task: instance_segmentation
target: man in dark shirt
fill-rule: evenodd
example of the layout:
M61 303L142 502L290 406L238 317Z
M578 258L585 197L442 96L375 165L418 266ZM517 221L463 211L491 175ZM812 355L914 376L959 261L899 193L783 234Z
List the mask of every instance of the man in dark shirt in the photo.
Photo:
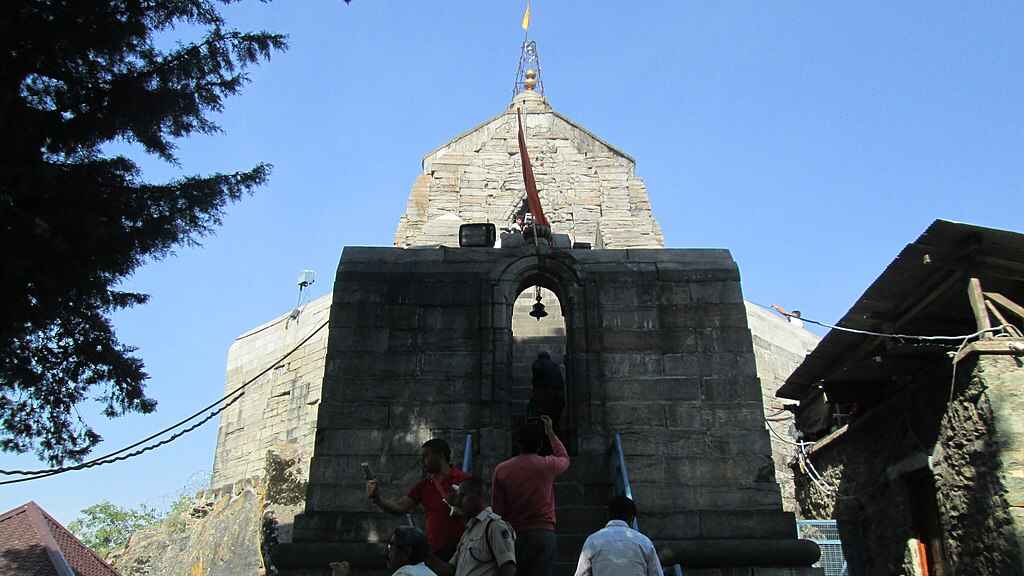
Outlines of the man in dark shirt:
M530 416L548 415L557 431L560 419L565 403L565 388L561 370L558 364L554 362L548 352L541 351L532 365L532 392L529 407Z
M464 529L464 519L453 511L446 498L453 484L458 484L469 475L450 465L451 452L447 442L436 437L423 444L421 453L425 477L410 489L407 495L391 500L380 495L376 480L368 480L367 485L367 496L381 509L394 514L402 514L410 512L418 505L422 505L426 516L427 537L432 553L447 561L454 553Z

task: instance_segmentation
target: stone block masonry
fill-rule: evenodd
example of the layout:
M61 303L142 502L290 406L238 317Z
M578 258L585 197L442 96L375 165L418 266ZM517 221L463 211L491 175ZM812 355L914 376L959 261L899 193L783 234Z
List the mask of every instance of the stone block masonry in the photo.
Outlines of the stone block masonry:
M211 484L211 488L222 488L244 480L259 477L263 474L267 451L276 444L286 442L295 444L299 449L301 459L307 461L312 453L318 407L327 354L328 331L326 327L285 360L250 385L242 398L221 414ZM239 336L229 349L225 393L231 392L279 359L329 318L332 295L325 295L302 306L296 318L286 314Z
M495 464L513 453L509 431L521 381L514 372L528 367L514 362L511 320L524 287L538 284L558 300L564 319L566 380L570 391L566 417L576 451L570 472L559 485L559 493L583 496L607 484L607 450L614 433L621 433L638 503L650 513L649 533L657 540L793 537L793 516L783 511L773 469L754 354L735 264L725 250L585 250L536 252L530 249L422 249L346 248L339 266L306 509L295 521L295 541L354 543L381 538L400 520L372 510L366 501L342 496L361 484L360 462L369 462L390 495L403 493L420 477L419 446L430 437L446 437L458 454L467 433L475 437L474 471L488 477ZM580 506L560 506L560 531L581 535L599 527L598 511L581 500ZM373 300L360 304L350 302L346 295L374 293Z
M606 248L655 248L664 246L662 233L652 214L650 201L644 181L635 174L634 160L554 110L538 94L524 92L517 97L508 110L435 150L423 158L423 173L416 178L395 235L395 245L401 247L433 245L457 246L459 224L473 222L492 222L504 227L524 193L517 137L516 108L522 109L530 156L545 212L555 232L569 234L572 239Z

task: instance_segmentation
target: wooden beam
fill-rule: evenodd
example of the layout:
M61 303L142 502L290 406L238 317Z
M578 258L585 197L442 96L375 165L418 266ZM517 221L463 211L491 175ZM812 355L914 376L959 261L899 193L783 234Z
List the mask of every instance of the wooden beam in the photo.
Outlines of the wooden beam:
M984 301L984 297L980 282L977 278L969 278L967 291L973 313L976 321L977 331L987 330L991 328L991 322ZM986 333L981 336L982 339L991 338L991 333Z
M1008 325L1010 324L991 301L985 298L985 305L987 310L998 320L1001 325Z
M1016 315L1020 320L1024 321L1024 308L1000 293L992 292L985 292L984 296L993 302L1000 305L1008 311Z
M1011 336L1019 338L1023 336L1019 330L1005 318L995 305L987 298L985 302L986 307L990 313L994 316Z
M958 353L954 359L954 363L958 363L965 358L973 354L989 354L1012 355L1020 357L1022 346L1024 346L1024 339L1012 338L999 338L986 341L981 341L971 342Z

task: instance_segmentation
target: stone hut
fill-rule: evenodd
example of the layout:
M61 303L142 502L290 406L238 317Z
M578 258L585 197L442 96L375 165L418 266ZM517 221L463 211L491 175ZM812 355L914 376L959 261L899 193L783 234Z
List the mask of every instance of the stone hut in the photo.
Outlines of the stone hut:
M800 401L797 424L806 442L797 466L797 498L804 517L837 519L850 575L972 574L982 576L1024 574L1022 499L1024 495L1024 437L1021 417L1024 382L1024 306L1024 234L938 220L897 256L837 325L863 333L832 329L778 392L779 397ZM974 338L927 339L877 336L871 333L948 337L977 334Z

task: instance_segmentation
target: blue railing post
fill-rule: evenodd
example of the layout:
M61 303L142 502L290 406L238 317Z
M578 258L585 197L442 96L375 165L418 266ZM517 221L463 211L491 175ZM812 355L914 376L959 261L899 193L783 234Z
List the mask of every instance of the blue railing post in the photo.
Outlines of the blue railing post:
M616 432L613 439L613 460L612 464L616 472L614 480L616 485L617 494L623 494L634 501L622 447L620 433ZM673 576L683 576L683 570L681 565L677 563L673 567ZM633 530L639 530L638 524L638 520L635 516L632 523Z
M472 451L473 447L472 440L472 435L470 432L466 437L464 448L462 468L463 472L471 473L472 461Z
M614 438L615 463L619 472L617 480L621 482L622 493L632 500L633 496L631 490L628 473L624 460L624 456L621 444L621 437L620 433L616 432Z

